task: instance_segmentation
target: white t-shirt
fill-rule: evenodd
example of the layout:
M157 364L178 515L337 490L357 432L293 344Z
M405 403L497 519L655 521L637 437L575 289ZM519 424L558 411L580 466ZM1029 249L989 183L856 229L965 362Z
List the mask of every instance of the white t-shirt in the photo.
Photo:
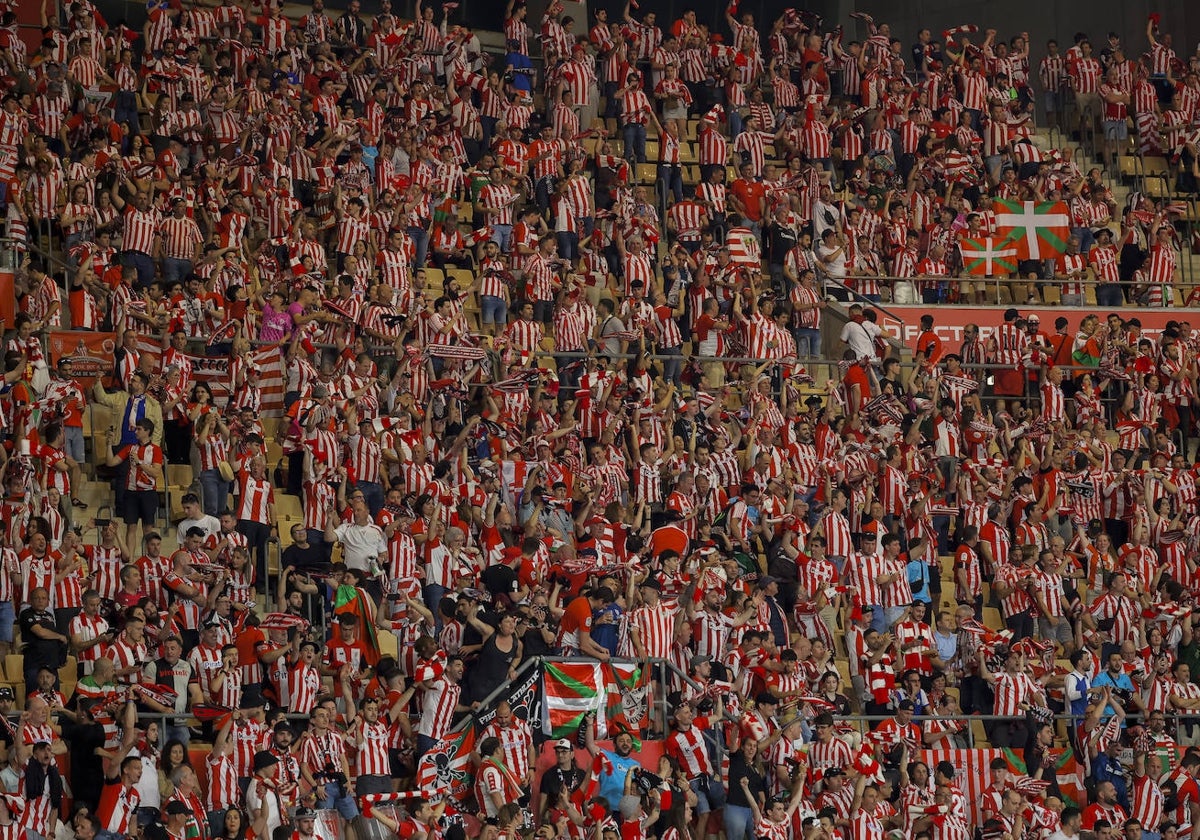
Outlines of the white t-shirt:
M865 320L861 322L849 321L844 325L839 338L848 345L854 352L856 359L867 358L875 360L876 356L874 345L875 338L882 332L877 324Z
M833 280L839 282L843 282L846 276L846 251L840 244L836 244L832 247L827 247L823 244L819 244L816 250L822 272L827 280ZM838 255L830 261L826 262L826 258L835 253Z
M180 522L177 529L177 540L179 545L184 545L186 538L186 531L193 527L197 527L203 530L205 538L212 535L219 534L221 529L220 521L215 517L206 514L196 519L185 519Z

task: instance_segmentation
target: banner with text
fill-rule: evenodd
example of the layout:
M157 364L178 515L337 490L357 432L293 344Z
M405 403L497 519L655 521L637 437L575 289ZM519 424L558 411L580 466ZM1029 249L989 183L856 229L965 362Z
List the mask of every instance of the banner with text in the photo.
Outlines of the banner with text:
M91 388L97 379L107 376L113 368L117 334L110 332L100 332L77 330L49 331L49 344L50 364L61 374L74 380L85 390Z
M878 311L879 324L889 336L908 345L914 344L920 332L919 322L922 315L931 314L934 319L933 329L949 352L956 352L961 344L965 325L972 324L979 326L982 339L992 336L1004 321L1005 307L937 306L887 304L888 312ZM1142 323L1142 332L1154 340L1170 321L1187 322L1200 329L1200 309L1165 308L1161 309L1123 309L1115 310L1123 319L1136 318ZM1047 335L1054 335L1054 321L1061 316L1068 320L1067 334L1074 336L1083 318L1090 314L1097 314L1103 319L1110 310L1094 308L1090 309L1032 305L1015 307L1023 318L1035 313L1040 321L1040 330Z

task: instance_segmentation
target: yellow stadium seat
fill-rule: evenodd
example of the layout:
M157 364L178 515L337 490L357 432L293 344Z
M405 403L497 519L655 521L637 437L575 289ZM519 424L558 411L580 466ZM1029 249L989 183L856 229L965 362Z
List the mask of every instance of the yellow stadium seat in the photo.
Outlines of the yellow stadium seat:
M387 631L378 631L377 638L379 649L381 656L390 656L394 658L398 658L398 641L395 633Z
M194 479L191 465L168 464L165 469L167 487L184 488L190 488Z
M456 280L462 289L469 289L475 284L475 276L473 272L467 269L449 268L446 271L447 276Z
M985 607L982 609L983 623L989 629L997 631L1005 629L1005 625L1000 613L999 609L991 607Z
M301 499L297 496L283 493L275 494L275 511L277 518L298 519L303 520L303 513Z
M426 287L440 292L444 288L445 275L442 269L431 267L427 267L423 269L426 277Z
M977 748L990 746L984 726L983 722L973 717L970 722L970 730L972 735L973 747Z

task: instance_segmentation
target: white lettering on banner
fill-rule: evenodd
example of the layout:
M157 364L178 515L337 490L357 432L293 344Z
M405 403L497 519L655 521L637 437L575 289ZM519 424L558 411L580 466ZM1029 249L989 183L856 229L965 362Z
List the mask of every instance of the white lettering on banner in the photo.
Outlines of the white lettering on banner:
M947 352L956 352L963 339L965 325L972 324L978 326L982 340L993 337L1003 321L1003 314L1007 307L938 306L936 310L933 331L946 347ZM879 325L891 338L911 346L920 334L919 321L921 316L930 312L930 307L922 305L887 304L888 313L879 311ZM1142 322L1142 335L1156 340L1171 320L1188 323L1200 330L1200 309L1167 308L1158 310L1140 309L1122 313L1125 318L1135 317ZM1062 316L1068 319L1067 334L1074 337L1083 318L1089 314L1099 314L1103 319L1107 313L1102 310L1060 307L1017 307L1023 318L1035 314L1040 318L1040 332L1046 336L1054 335L1054 321Z

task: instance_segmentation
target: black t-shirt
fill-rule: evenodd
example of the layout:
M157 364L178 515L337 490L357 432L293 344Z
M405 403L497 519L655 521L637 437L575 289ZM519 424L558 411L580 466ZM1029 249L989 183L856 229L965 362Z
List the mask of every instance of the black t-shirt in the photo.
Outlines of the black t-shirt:
M22 638L26 642L24 650L26 672L45 666L57 670L65 661L66 645L60 641L40 638L33 633L33 627L40 626L52 631L57 631L54 615L48 610L37 610L32 607L28 607L20 613L18 621Z
M293 543L283 553L281 559L283 567L292 566L297 570L302 572L317 571L329 571L330 565L323 548L310 544L305 549Z
M541 631L533 628L529 628L522 638L523 648L523 655L525 658L551 654L551 648L545 641Z
M575 766L565 771L557 767L548 768L543 774L540 782L539 793L546 796L549 802L553 802L558 793L564 790L570 793L578 789L585 777L584 771Z
M506 564L496 564L487 567L480 574L480 581L486 589L493 597L502 594L513 594L520 588L516 571Z
M61 723L63 730L63 739L71 745L71 785L76 801L91 802L98 802L104 782L103 760L94 751L105 744L104 726L96 723L76 724L64 719Z
M482 646L485 637L469 622L464 622L463 636L461 644L463 647ZM477 619L493 628L499 627L499 615L484 605L477 614Z

